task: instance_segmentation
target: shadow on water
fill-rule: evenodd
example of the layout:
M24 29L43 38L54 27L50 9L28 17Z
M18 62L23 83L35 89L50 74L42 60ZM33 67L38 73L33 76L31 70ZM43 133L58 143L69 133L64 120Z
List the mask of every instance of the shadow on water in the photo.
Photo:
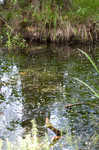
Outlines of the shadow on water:
M38 136L40 137L44 136L46 131L45 126L45 120L47 113L49 116L50 122L57 128L62 131L66 132L54 146L54 149L61 150L65 149L72 150L77 150L77 145L79 150L98 150L99 148L99 111L99 101L91 93L87 88L73 80L73 77L76 77L84 81L90 85L94 89L98 92L99 88L99 76L91 65L85 57L77 51L77 48L72 49L66 46L60 47L61 46L56 47L53 45L47 49L51 52L49 53L43 53L30 56L6 54L0 56L0 138L4 140L3 148L2 149L6 150L6 138L8 138L12 143L16 143L21 135L22 138L26 134L31 132L32 125L30 120L34 119L36 120L38 131ZM99 47L96 47L93 52L89 47L87 50L99 67L98 63L99 61ZM75 103L78 102L89 102L89 105L85 105L75 106L70 109L65 108L65 104ZM54 134L49 129L48 132L49 140L50 142Z

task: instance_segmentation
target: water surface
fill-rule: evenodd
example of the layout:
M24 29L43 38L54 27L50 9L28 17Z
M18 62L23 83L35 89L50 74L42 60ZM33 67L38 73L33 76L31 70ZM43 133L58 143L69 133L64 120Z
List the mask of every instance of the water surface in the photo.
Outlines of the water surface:
M93 67L85 57L81 53L77 51L77 48L72 49L66 46L63 47L48 47L47 53L36 54L31 56L29 54L28 56L20 54L1 54L0 57L0 138L4 140L3 149L6 149L6 138L13 143L17 141L26 134L31 133L32 123L31 125L31 120L35 119L37 125L38 131L38 136L43 137L46 131L45 124L46 115L48 115L50 120L54 127L66 132L59 141L56 142L53 146L55 150L62 150L66 149L71 150L76 150L78 145L78 150L98 150L99 148L99 100L92 94L88 88L73 79L76 77L82 80L92 87L95 91L99 93L99 76ZM93 52L90 48L86 48L93 59L99 68L99 48L96 47ZM88 102L88 105L83 105L75 106L70 109L65 108L65 105L70 104L76 103L77 102ZM49 143L54 134L48 129Z

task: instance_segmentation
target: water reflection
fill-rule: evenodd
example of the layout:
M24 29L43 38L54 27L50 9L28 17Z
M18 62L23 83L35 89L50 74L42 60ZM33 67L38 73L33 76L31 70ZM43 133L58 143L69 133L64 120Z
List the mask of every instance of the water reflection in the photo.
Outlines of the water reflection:
M22 119L22 108L23 110L22 99L23 101L22 93L21 89L22 89L21 85L21 81L18 68L16 64L12 63L13 64L9 64L12 62L1 60L0 69L0 77L1 81L0 88L0 138L3 139L8 138L10 142L11 141L14 142L19 138L17 137L22 136L22 128L20 124L19 123Z

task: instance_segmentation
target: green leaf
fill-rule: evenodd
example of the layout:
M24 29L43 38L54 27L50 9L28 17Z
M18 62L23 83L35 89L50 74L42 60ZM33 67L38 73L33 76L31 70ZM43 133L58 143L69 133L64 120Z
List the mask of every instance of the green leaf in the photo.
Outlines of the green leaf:
M91 92L98 98L99 98L99 94L95 92L96 91L92 89L94 88L91 88L88 84L77 78L72 78L78 81L84 85L89 89L90 89Z
M81 53L85 55L93 66L97 72L98 74L99 72L99 70L96 65L88 54L80 49L78 49Z

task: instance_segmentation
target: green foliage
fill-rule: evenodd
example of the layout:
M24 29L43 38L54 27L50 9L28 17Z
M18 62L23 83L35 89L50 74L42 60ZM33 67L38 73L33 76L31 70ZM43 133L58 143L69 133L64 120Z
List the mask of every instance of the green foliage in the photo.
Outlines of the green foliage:
M19 49L23 49L27 47L26 41L22 38L21 34L12 35L10 31L9 30L6 34L7 36L7 40L5 46L10 50L14 49L12 50L19 48Z
M11 0L11 2L14 6L17 2L17 0Z
M1 19L4 18L3 22L4 22L7 29L12 30L13 34L8 31L4 34L6 35L8 39L6 43L6 48L7 46L10 50L12 46L13 48L17 47L24 48L27 46L23 38L18 34L17 35L14 33L14 29L16 30L20 28L21 28L24 30L22 25L21 22L23 22L27 24L28 27L29 25L29 21L31 24L31 26L37 26L39 31L43 33L44 33L44 38L47 38L45 37L52 34L49 33L52 33L53 38L55 41L57 28L61 28L62 30L67 32L67 36L65 32L58 36L62 36L62 35L67 38L72 34L73 32L76 36L78 32L76 28L74 30L70 24L72 22L77 24L77 22L85 21L85 20L90 18L90 15L93 20L98 20L99 16L98 14L99 8L99 1L97 0L87 0L89 1L83 0L73 0L75 1L69 0L62 0L64 1L58 0L42 0L38 1L41 3L33 5L32 6L32 2L30 0L29 2L24 0L9 0L8 2L7 0L7 5L8 9L6 10L5 8L4 10L0 12L1 18ZM87 30L85 27L81 32L82 39L88 40ZM72 1L72 7L66 9L65 5L71 3ZM16 26L12 28L12 27L15 22L16 20ZM92 38L91 33L90 35L89 34L91 40ZM48 32L46 35L46 28ZM41 8L38 7L41 5ZM49 29L54 29L54 31L52 30ZM2 41L2 36L1 39ZM9 1L9 5L8 3ZM19 40L18 38L19 36Z
M3 35L0 35L0 46L2 44L3 40Z
M36 7L34 10L32 15L35 19L36 20L39 22L42 22L43 25L48 25L48 27L56 27L57 23L58 23L59 15L59 8L56 4L55 8L52 8L52 6L50 2L49 2L45 4L44 7L41 11L40 13L39 11Z
M37 21L42 23L43 24L49 24L49 26L53 25L55 27L62 23L63 22L68 20L77 22L84 21L90 17L94 19L93 20L99 16L98 14L99 8L99 1L97 0L87 0L89 1L83 0L76 0L72 1L72 5L71 9L67 10L65 8L65 3L62 2L64 1L60 1L56 0L53 1L49 0L51 1L46 1L46 3L44 5L42 10L40 12L39 9L35 7L35 8L33 12L33 16ZM66 2L69 3L69 1ZM65 18L67 19L64 19Z
M99 9L99 1L97 0L87 0L89 1L85 0L75 0L73 1L72 10L68 13L70 14L68 14L71 19L84 20L90 17L92 18L93 17L98 15Z
M11 35L11 33L9 32L5 33L7 34L8 39L6 43L6 47L9 49L12 48Z

